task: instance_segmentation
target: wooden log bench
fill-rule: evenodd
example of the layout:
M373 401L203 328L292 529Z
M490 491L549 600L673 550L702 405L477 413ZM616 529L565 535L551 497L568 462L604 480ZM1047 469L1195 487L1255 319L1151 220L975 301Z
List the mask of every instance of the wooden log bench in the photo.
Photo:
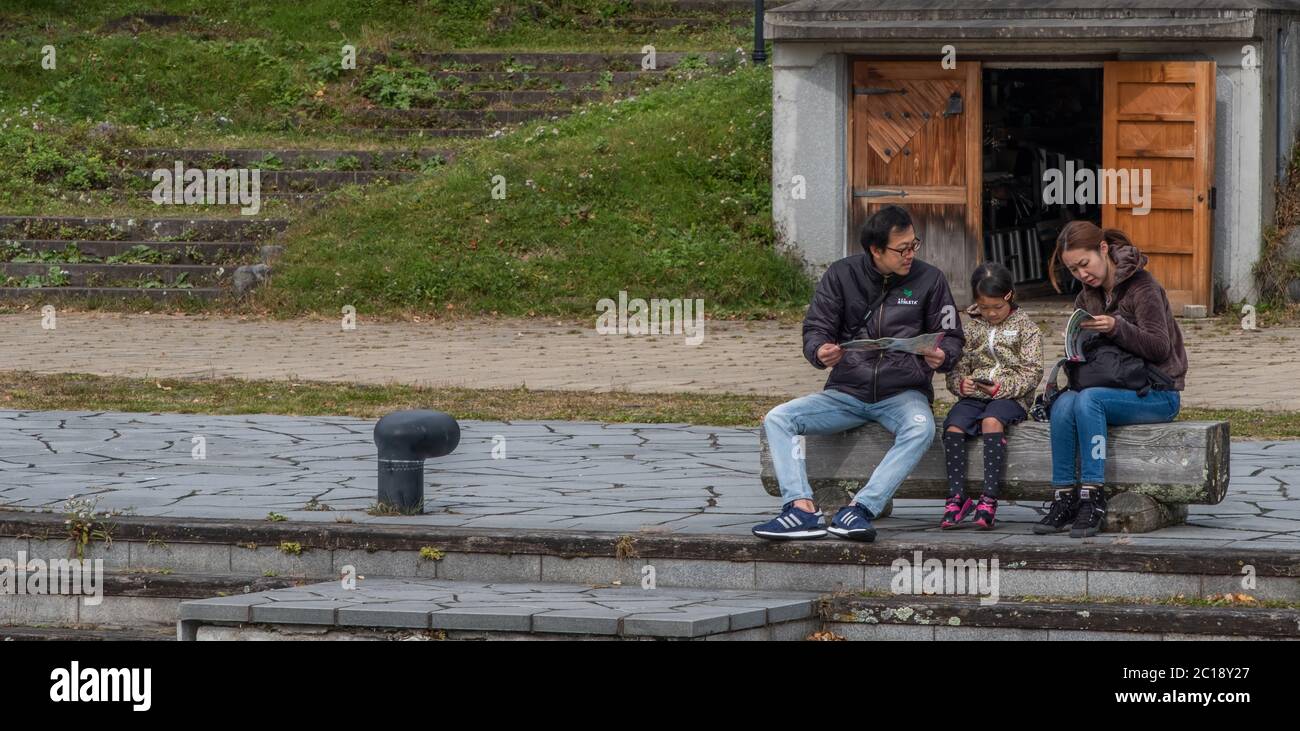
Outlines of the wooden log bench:
M1174 423L1112 427L1108 430L1105 484L1108 495L1107 532L1139 533L1185 522L1188 504L1217 504L1223 500L1229 483L1230 439L1228 422L1178 421ZM804 437L804 459L816 503L825 510L833 510L846 503L866 482L893 442L893 435L878 424L872 423L839 434ZM1000 498L1015 501L1048 500L1052 498L1049 424L1027 421L1010 427L1006 470ZM938 432L928 451L895 494L895 498L946 499L948 492L941 436ZM968 438L967 494L978 495L982 486L983 464L982 441ZM760 429L762 482L769 495L780 496L765 433ZM888 516L892 505L879 517Z

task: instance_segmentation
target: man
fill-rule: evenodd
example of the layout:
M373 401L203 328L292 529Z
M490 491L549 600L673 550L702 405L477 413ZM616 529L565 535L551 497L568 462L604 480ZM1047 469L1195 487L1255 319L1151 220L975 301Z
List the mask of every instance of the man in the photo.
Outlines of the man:
M876 533L872 523L934 440L932 373L950 371L962 353L964 337L949 286L942 272L915 257L920 245L910 215L899 206L886 206L870 217L859 236L864 253L842 259L831 265L818 284L803 324L803 354L817 368L832 368L823 391L782 404L765 415L764 427L784 503L781 515L752 529L759 538L784 540L824 537L828 533L851 540L872 541ZM817 509L801 455L794 442L797 435L839 433L870 421L878 422L896 436L893 445L851 502L836 513L829 528L823 527L823 514ZM845 351L837 344L858 338L907 337L943 331L940 346L924 356L898 351Z

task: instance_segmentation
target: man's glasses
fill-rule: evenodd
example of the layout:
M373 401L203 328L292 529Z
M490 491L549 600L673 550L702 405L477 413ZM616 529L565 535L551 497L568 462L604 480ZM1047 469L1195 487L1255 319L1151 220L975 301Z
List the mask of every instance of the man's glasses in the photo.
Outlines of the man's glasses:
M901 248L885 247L889 250L904 256L910 253L914 254L918 251L922 244L921 238L914 238L910 245Z

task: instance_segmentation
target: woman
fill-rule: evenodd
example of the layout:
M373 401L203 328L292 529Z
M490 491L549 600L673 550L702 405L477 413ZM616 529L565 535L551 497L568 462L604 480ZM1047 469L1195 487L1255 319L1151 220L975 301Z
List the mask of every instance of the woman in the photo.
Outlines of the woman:
M1107 426L1172 422L1180 408L1180 391L1184 388L1187 360L1182 334L1175 320L1164 288L1145 268L1148 260L1121 230L1100 228L1087 221L1072 221L1061 231L1049 270L1054 287L1059 291L1054 272L1058 260L1084 286L1074 304L1095 316L1081 326L1103 336L1110 343L1144 360L1173 382L1168 388L1154 387L1145 393L1121 388L1096 387L1062 392L1050 409L1053 483L1057 491L1049 512L1035 528L1036 533L1058 533L1070 527L1071 538L1092 537L1104 527L1106 498L1104 485ZM1076 482L1076 454L1081 468Z

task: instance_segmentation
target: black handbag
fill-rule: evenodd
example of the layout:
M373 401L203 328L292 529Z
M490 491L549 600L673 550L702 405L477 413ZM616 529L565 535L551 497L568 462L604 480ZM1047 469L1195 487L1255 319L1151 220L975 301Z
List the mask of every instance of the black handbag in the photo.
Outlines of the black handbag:
M1174 381L1147 361L1123 349L1104 336L1093 334L1084 341L1083 348L1086 360L1082 361L1059 360L1052 368L1043 393L1038 395L1030 410L1030 415L1035 421L1044 422L1050 421L1050 409L1063 390L1081 391L1086 388L1099 387L1121 388L1134 391L1143 397L1151 390L1168 390L1174 387ZM1067 372L1067 389L1061 389L1058 383L1058 375L1062 366Z
M1053 367L1047 379L1043 393L1037 395L1030 409L1029 414L1034 421L1041 422L1050 422L1050 409L1063 390L1068 390L1068 384L1066 389L1061 389L1058 383L1058 374L1063 365L1067 363L1068 359L1061 359Z
M1143 398L1151 389L1162 390L1173 387L1173 381L1143 358L1124 349L1105 336L1094 333L1083 341L1081 346L1086 360L1064 363L1070 390L1080 391L1087 388L1100 387L1117 388L1135 391Z

